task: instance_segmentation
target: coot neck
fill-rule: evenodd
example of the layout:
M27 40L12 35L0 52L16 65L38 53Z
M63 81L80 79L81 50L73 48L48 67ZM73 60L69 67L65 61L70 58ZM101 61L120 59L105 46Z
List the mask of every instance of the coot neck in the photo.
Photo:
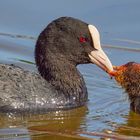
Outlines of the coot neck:
M78 104L82 104L86 102L84 101L87 101L87 88L86 88L84 80L82 76L76 67L76 65L62 57L62 59L59 55L59 58L51 58L52 55L49 55L49 57L46 56L45 67L45 73L43 76L53 87L59 94L64 94L67 99L70 100L75 100Z

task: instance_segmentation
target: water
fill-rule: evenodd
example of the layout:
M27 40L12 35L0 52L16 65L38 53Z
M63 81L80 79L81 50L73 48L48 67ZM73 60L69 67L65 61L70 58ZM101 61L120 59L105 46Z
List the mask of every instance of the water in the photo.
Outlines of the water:
M140 1L136 0L122 0L114 1L110 0L102 1L97 0L89 1L73 0L69 1L61 0L58 2L54 0L48 1L44 0L36 1L31 0L29 1L22 1L16 0L10 1L6 0L0 2L0 63L13 63L28 70L36 71L36 68L34 64L34 48L37 36L49 22L58 17L63 16L69 16L76 17L92 24L96 25L100 32L101 36L101 42L105 51L114 65L120 65L130 61L140 62L140 33L139 29L140 21L140 8L139 10ZM114 134L129 136L138 136L140 139L140 115L130 112L127 94L105 73L94 65L80 65L78 67L85 79L89 95L89 101L86 107L76 109L67 111L59 111L46 114L36 115L27 114L23 116L21 115L16 116L15 114L0 115L0 139L25 140L42 140L47 139L51 140L56 139L69 139L71 140L76 139L101 138L84 134L84 132L105 132L110 130Z

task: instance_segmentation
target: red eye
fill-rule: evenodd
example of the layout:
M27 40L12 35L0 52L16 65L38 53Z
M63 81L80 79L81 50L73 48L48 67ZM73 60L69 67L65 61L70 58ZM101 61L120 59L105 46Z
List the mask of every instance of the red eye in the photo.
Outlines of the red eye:
M79 40L81 43L87 42L87 38L83 37L80 37Z

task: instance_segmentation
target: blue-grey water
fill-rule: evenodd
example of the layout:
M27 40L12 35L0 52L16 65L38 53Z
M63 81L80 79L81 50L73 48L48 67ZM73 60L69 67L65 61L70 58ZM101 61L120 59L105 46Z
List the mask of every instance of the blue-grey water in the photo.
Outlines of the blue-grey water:
M104 1L98 0L87 1L79 0L73 0L69 1L63 0L55 1L57 0L32 0L28 1L26 0L22 1L16 0L8 1L10 0L0 1L0 63L13 63L27 70L36 71L35 65L27 62L34 62L34 48L36 39L39 34L47 24L56 18L63 16L69 16L74 17L95 25L98 29L101 35L101 41L103 48L114 65L120 65L130 61L140 62L140 7L140 1L136 0L116 0L118 1L108 0ZM110 79L108 75L94 65L79 65L79 69L83 75L88 89L89 97L89 101L86 107L81 108L68 111L61 111L40 115L34 115L28 114L24 116L20 115L9 114L0 116L0 139L25 140L43 140L47 139L51 140L58 139L75 139L102 138L86 135L81 132L111 132L114 134L128 136L136 136L140 139L140 115L130 112L129 106L129 102L127 95L119 85L117 85L115 81ZM79 132L79 135L74 134L70 132Z

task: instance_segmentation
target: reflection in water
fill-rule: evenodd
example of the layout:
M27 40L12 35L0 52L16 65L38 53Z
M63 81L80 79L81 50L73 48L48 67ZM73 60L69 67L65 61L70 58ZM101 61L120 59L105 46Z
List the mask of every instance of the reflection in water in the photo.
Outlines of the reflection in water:
M109 132L111 131L106 131L106 133L93 133L85 132L86 128L82 128L81 126L86 124L86 115L88 115L88 110L85 106L80 108L71 110L63 111L50 112L47 114L1 114L0 121L0 128L1 126L0 133L0 140L6 139L11 138L9 139L20 140L43 140L47 139L56 140L54 139L61 140L65 140L65 139L69 140L80 139L80 140L85 139L90 139L89 136L92 138L96 136L101 137L110 137L110 138L126 140L128 139L132 140L138 137L125 137L129 135L132 136L139 136L140 134L140 125L139 127L140 121L140 115L130 112L129 116L125 116L128 118L126 124L121 124L120 126L116 127L115 133ZM82 136L76 134L80 134L81 132Z
M140 114L137 114L130 111L129 116L127 116L127 122L124 124L119 126L115 131L120 134L132 136L140 136Z
M27 129L25 128L2 128L4 129L0 129L0 140L9 140L7 139L14 140L31 140L31 138Z
M80 131L81 129L81 124L82 126L85 122L85 117L88 111L86 107L82 107L80 108L66 111L62 111L50 112L47 114L42 114L38 115L28 114L1 114L0 119L0 127L3 128L0 132L0 138L9 137L20 137L24 140L25 136L27 138L31 137L32 140L49 138L54 139L57 137L57 139L61 139L61 140L66 138L66 136L60 135L58 136L57 132L58 133L73 132ZM47 132L52 132L53 135L47 134ZM72 137L69 138L72 139ZM56 132L56 135L53 134L55 134ZM46 134L45 132L46 130ZM6 135L7 133L7 137Z

